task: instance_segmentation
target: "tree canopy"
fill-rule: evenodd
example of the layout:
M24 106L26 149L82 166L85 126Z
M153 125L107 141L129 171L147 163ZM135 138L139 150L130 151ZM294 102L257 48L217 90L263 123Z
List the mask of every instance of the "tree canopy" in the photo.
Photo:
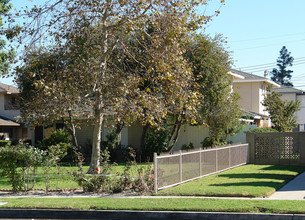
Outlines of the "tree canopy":
M281 85L287 86L289 87L293 87L293 85L291 81L290 82L292 75L290 74L294 71L286 69L294 64L293 63L294 58L292 57L290 51L289 53L287 49L284 45L280 51L280 55L277 60L277 64L278 68L274 68L271 72L272 75L271 80Z
M0 39L0 74L1 76L5 76L6 73L7 75L10 66L10 62L15 56L15 52L13 49L7 50L6 47L6 42L4 39ZM3 24L2 20L2 16L7 14L11 8L13 6L10 4L10 0L0 0L0 26L1 28Z
M9 34L13 31L20 43L27 42L24 59L31 62L20 68L30 70L25 72L26 78L31 79L30 85L34 85L35 89L39 89L45 96L36 95L38 106L48 100L57 100L57 104L65 104L59 109L78 108L80 102L90 110L90 114L82 114L90 118L94 123L92 154L90 168L91 172L96 170L99 166L100 147L102 126L105 115L112 115L114 121L131 121L139 118L144 124L158 125L167 114L175 105L175 111L182 112L186 109L195 110L192 104L196 98L193 91L188 89L192 80L191 70L183 56L184 46L190 33L197 30L203 24L209 21L211 17L196 13L196 9L201 5L208 2L204 0L198 1L193 0L133 1L115 0L111 1L81 0L76 1L66 0L54 0L25 11L25 15L18 13L14 16L25 16L29 22L18 28L12 27L8 29ZM37 77L36 58L35 54L43 39L51 46L46 52L38 53L38 65L41 55L52 62L45 69L44 64L38 71L41 77ZM63 112L51 108L43 113L47 116L59 117ZM54 60L59 55L59 62Z
M297 122L295 112L299 110L300 110L300 102L298 101L293 101L281 100L281 94L278 93L274 91L268 93L264 100L262 104L265 106L267 111L269 112L271 120L274 126L274 128L280 132L286 132L290 131L297 126Z
M227 135L236 131L240 124L239 118L240 120L242 113L239 107L237 101L240 96L232 91L232 84L228 72L230 71L232 60L231 62L229 52L225 50L225 40L220 34L213 39L207 36L201 35L197 35L194 40L190 44L186 54L193 67L193 72L195 80L201 100L199 109L200 115L199 121L209 126L210 136L210 143L213 145L218 144L221 138L225 139Z

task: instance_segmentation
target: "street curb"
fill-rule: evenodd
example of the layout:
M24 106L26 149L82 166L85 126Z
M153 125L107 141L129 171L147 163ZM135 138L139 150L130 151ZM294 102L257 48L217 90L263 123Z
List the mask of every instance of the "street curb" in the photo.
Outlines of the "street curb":
M153 219L170 219L174 220L181 219L194 219L207 220L211 219L216 220L257 220L255 219L264 220L305 220L305 215L295 214L271 214L249 213L228 213L220 212L222 213L214 212L184 212L162 211L118 211L114 210L92 211L71 210L53 209L0 209L0 218L16 218L31 219L35 218L44 219L109 219L113 220L130 219L138 219L142 220Z

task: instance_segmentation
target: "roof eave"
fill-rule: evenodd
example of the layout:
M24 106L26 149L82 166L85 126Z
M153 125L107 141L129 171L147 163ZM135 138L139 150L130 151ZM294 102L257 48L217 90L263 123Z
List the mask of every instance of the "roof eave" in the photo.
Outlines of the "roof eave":
M228 74L238 79L245 79L245 77L238 74L234 73L230 71L229 70Z
M278 87L277 88L281 87L280 85L270 80L266 79L256 79L254 80L250 79L247 79L243 80L233 80L233 83L242 83L257 82L264 82L268 84L270 84L274 87Z

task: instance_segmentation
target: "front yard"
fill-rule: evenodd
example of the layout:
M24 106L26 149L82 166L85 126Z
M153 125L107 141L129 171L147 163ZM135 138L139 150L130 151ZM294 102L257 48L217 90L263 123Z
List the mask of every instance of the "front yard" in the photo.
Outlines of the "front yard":
M305 170L305 167L299 166L290 166L268 165L253 165L250 164L242 166L221 173L194 180L175 187L165 189L158 192L157 195L168 196L210 196L241 197L256 197L269 196L301 172Z
M0 206L0 208L23 208L28 209L32 208L49 209L66 209L89 210L135 210L158 211L190 211L221 212L266 213L305 213L305 201L268 200L270 199L235 199L187 198L183 197L179 198L160 198L156 197L136 198L36 198L9 198L1 197L0 202L9 202ZM230 197L234 196L255 197L268 196L278 189L305 169L305 167L291 166L257 165L245 165L240 167L193 181L171 188L159 191L156 195L170 196L225 196ZM10 188L6 178L0 177L0 189L6 189ZM63 188L78 187L71 179L67 179ZM66 169L70 172L76 168L71 167ZM122 167L118 166L117 171L122 170ZM54 179L54 183L63 181Z

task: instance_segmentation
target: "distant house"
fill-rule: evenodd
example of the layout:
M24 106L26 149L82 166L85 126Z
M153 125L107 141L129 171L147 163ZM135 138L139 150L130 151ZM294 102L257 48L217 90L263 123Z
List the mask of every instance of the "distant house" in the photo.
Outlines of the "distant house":
M274 88L278 88L281 86L274 82L264 77L259 76L252 74L236 70L231 70L231 72L244 78L240 79L233 79L233 90L240 95L240 99L238 101L240 108L244 109L246 114L256 123L258 127L271 127L271 122L269 117L269 113L265 109L262 103L267 92L268 87Z
M282 100L295 101L300 101L301 105L300 106L301 110L296 112L298 127L293 130L296 131L304 131L305 129L305 91L291 87L282 86L279 88L274 88L273 90L283 95L281 97Z
M8 85L1 83L0 84L0 139L3 140L9 140L28 139L29 135L29 129L25 127L21 124L16 121L16 118L20 117L20 112L18 102L17 103L18 88Z

